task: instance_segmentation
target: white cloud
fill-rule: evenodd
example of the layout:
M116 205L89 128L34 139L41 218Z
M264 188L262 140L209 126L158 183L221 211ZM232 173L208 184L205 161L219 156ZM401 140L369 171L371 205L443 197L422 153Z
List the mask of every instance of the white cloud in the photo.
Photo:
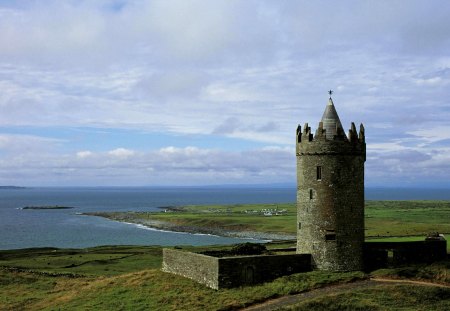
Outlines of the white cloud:
M446 125L442 125L440 126L431 127L429 128L417 129L409 131L408 134L414 135L415 136L419 138L424 142L429 143L433 143L438 142L444 140L450 140L450 126Z
M425 79L420 79L416 80L416 82L419 86L422 85L428 85L432 86L433 85L437 85L442 84L443 80L439 77L435 77L431 78Z
M187 180L195 174L196 182L201 183L202 169L233 181L240 178L254 180L276 174L275 170L260 170L242 157L258 159L258 155L244 151L268 145L292 149L296 124L308 122L315 131L326 103L328 89L337 90L333 97L344 127L348 129L351 121L366 124L369 158L379 170L367 174L367 180L394 176L389 173L390 167L401 168L401 173L442 162L439 157L448 145L450 60L447 53L450 48L450 21L446 13L450 7L447 1L409 1L407 6L400 2L384 1L343 1L338 8L325 1L235 1L163 0L157 1L80 1L12 2L0 4L0 147L0 161L27 158L26 150L50 150L40 161L56 171L67 165L60 173L96 178L94 173L86 175L86 167L103 170L100 175L108 175L107 168L121 164L121 170L128 180L141 175L140 170L162 177L164 171L176 170L172 182L177 183L177 175ZM82 138L48 133L53 129L76 127L105 128L123 131L132 129L171 136L170 147L154 151L127 144L133 137L108 145L100 140L94 149ZM209 137L210 145L185 148L187 139L198 136ZM212 141L218 137L224 142L248 142L249 146L232 152L226 143L218 147ZM435 150L427 161L413 153L429 154L426 149L430 144ZM227 155L225 171L212 160ZM419 159L410 168L394 154L401 154L402 159ZM42 137L41 129L58 139ZM162 162L146 160L144 154Z
M280 182L294 179L295 157L291 151L279 148L268 148L238 152L234 152L192 147L179 148L175 147L167 147L157 150L137 153L123 148L118 148L108 152L81 151L72 156L67 154L63 155L53 155L48 153L34 154L23 154L21 159L13 158L0 162L0 170L1 174L0 183L4 182L16 174L16 178L27 174L32 182L45 182L52 185L99 185L160 185L164 184L195 185L235 183L265 183L267 178L272 182ZM29 184L25 180L20 184ZM90 181L83 184L83 180Z
M0 134L0 151L4 153L4 154L13 155L17 154L20 155L27 153L33 155L34 153L38 154L43 152L54 151L64 140L52 138L37 136L30 135L10 134Z
M407 149L407 147L401 145L401 142L395 142L375 143L368 144L367 148L369 153L372 152L398 152Z
M84 159L82 158L87 158L93 155L94 154L90 151L80 151L76 153L76 156L79 158Z
M129 158L129 157L134 155L135 153L135 151L126 149L124 148L118 148L108 152L109 155L119 158L124 159Z

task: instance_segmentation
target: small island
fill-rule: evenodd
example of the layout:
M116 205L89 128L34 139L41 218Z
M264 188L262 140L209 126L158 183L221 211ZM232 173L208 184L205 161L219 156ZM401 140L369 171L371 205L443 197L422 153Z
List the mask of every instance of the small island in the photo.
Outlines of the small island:
M67 209L72 209L75 207L63 206L56 205L52 206L26 206L21 208L21 209L26 210L50 210Z
M26 189L25 187L15 186L0 186L0 190L17 190Z

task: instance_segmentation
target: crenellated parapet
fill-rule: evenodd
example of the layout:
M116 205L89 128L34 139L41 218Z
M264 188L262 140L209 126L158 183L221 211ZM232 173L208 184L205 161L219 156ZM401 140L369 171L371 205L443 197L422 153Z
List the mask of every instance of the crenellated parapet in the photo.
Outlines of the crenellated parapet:
M327 138L326 130L323 126L323 122L320 122L314 136L307 122L302 129L300 125L298 125L296 133L296 155L362 155L365 160L366 149L364 127L361 123L359 132L358 132L354 123L352 122L347 136L340 126L336 128L336 135L334 135L332 139Z

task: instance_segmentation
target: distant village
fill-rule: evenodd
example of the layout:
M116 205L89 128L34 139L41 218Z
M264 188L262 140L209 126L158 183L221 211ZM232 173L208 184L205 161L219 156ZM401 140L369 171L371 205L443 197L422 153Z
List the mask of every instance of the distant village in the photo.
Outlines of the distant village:
M286 215L288 211L285 209L278 209L278 205L274 208L265 208L257 210L245 210L240 213L242 213L255 215L272 216L277 216ZM229 214L233 213L231 208L228 208L224 209L207 209L202 212L207 212L221 214ZM181 209L171 208L167 208L163 210L165 211L163 212L168 213L178 212L182 211Z

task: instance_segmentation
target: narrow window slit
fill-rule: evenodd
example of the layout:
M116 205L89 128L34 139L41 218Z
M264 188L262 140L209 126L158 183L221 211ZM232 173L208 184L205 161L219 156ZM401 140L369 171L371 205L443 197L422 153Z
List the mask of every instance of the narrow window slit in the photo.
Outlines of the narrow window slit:
M322 180L322 168L321 166L317 166L317 180Z

